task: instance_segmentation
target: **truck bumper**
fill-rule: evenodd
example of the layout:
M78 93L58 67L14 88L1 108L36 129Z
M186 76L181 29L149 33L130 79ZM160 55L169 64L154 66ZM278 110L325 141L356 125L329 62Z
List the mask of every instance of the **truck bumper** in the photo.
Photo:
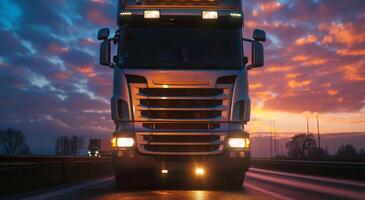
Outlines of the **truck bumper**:
M196 168L203 168L205 172L204 174L207 175L219 176L241 174L248 170L250 157L250 151L244 151L226 152L220 155L200 156L154 156L141 154L135 150L128 150L122 151L115 150L113 153L113 164L114 168L117 173L140 174L150 174L168 176L179 176L186 177L192 175L194 176ZM162 170L168 170L168 174L162 174Z

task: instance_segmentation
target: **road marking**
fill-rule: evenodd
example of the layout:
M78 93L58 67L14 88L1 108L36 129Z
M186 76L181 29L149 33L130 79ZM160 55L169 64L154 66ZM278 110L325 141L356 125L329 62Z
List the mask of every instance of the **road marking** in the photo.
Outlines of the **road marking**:
M98 180L85 183L69 187L54 191L27 198L23 198L22 200L42 200L47 199L58 196L64 194L72 192L94 185L104 182L106 182L114 179L114 177L108 177L106 178L100 179Z
M273 197L278 199L285 200L293 200L293 198L288 197L268 190L261 188L249 183L244 183L244 187L250 188L252 189L260 192Z
M326 182L333 183L346 185L360 187L364 187L365 189L365 184L361 182L356 181L352 181L340 179L329 178L319 177L318 176L302 175L298 174L290 173L275 171L260 169L254 168L250 168L250 171L255 172L259 172L271 174L275 175L286 176L290 177L306 179L310 180L314 181L313 180Z
M309 191L312 191L320 193L325 194L340 196L352 199L364 199L364 197L365 193L356 192L327 186L325 186L313 183L306 183L297 181L289 180L284 178L280 178L264 175L256 174L253 172L248 172L247 175L248 177L256 179L270 183L275 183L280 185L284 185Z

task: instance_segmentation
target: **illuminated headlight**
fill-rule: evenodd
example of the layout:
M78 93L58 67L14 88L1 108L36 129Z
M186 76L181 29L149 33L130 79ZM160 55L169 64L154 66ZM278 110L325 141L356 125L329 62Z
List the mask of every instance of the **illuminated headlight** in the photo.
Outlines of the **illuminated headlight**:
M154 10L148 10L144 11L144 18L147 19L155 19L160 18L160 11Z
M99 154L99 152L97 151L95 151L95 154Z
M116 146L119 147L132 147L134 144L134 139L129 137L119 137L121 138L116 138Z
M216 11L203 11L202 14L202 18L205 19L218 19L218 12Z
M228 141L229 146L232 148L249 148L250 144L250 143L249 139L245 138L230 138Z

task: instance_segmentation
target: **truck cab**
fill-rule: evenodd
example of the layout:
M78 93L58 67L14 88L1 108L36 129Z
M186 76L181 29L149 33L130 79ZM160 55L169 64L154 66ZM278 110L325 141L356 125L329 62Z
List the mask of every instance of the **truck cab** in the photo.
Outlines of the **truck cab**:
M113 94L111 98L111 113L115 126L112 142L112 155L116 181L121 186L136 184L143 184L143 180L160 179L168 179L172 177L222 185L241 186L249 166L250 154L250 144L249 133L244 129L250 118L250 100L248 88L248 70L264 65L263 46L261 42L266 41L266 33L261 30L254 30L253 39L242 38L244 16L241 0L182 0L178 1L162 0L119 0L117 19L119 28L111 38L109 28L102 28L97 35L100 42L100 63L113 69ZM243 51L243 40L252 44L252 57L250 65ZM111 55L111 46L115 47L115 55Z

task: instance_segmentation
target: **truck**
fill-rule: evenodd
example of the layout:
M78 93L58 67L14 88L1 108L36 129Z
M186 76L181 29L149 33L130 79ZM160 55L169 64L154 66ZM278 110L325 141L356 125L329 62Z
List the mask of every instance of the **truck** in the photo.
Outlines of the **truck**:
M118 28L112 37L109 28L100 29L97 36L100 41L100 64L109 67L113 70L113 85L111 101L111 116L115 126L112 142L112 161L115 172L116 183L122 187L144 185L150 180L185 180L200 184L212 184L220 186L240 187L244 180L245 174L249 167L250 153L250 137L244 126L250 121L250 106L248 70L264 66L264 48L262 42L266 41L266 33L258 28L254 30L252 39L243 37L244 15L241 0L118 0L117 22ZM251 45L251 60L244 52L244 43Z
M110 157L111 155L111 144L109 140L101 139L91 139L89 140L88 151L88 156L91 157Z

